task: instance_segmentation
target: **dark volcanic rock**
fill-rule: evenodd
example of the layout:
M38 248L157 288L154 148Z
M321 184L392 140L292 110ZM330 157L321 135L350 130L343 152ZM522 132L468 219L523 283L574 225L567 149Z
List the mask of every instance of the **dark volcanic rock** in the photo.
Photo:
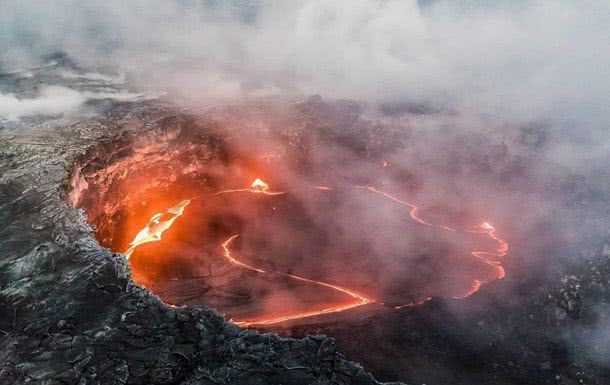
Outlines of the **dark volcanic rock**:
M562 273L522 288L520 294L505 295L506 281L493 282L469 298L458 300L435 298L426 304L399 312L383 314L352 323L325 323L286 327L282 334L298 336L314 332L328 334L336 338L339 348L347 354L363 362L380 379L405 378L414 383L441 384L521 384L602 385L610 382L608 338L610 320L610 242L605 242L601 247L576 261ZM365 355L361 353L368 346L379 346L382 353ZM353 335L363 336L354 340Z
M74 164L94 152L103 154L85 167L103 167L105 160L129 150L129 139L162 127L174 130L192 119L160 104L113 105L106 117L78 122L63 119L19 121L0 131L0 338L0 384L373 384L378 383L361 366L345 360L336 347L362 362L380 378L431 384L553 384L572 385L609 383L610 301L610 244L572 259L573 265L546 265L548 276L539 277L540 269L518 269L519 253L508 257L506 279L485 285L477 294L462 300L434 298L422 306L359 316L333 317L300 325L278 325L274 330L305 338L292 339L240 329L206 307L174 308L162 303L157 296L134 284L125 256L100 247L82 211L70 207L66 194ZM298 160L307 166L307 149L313 131L321 141L340 144L346 149L381 162L388 148L407 146L409 139L408 131L379 129L359 119L363 106L352 103L330 105L316 97L294 106L303 118L283 133L300 152ZM474 148L487 147L486 157L464 158L462 166L474 164L485 175L497 161L508 158L505 146L481 146L476 138ZM395 177L404 182L405 189L414 189L422 183L419 177L398 170ZM595 196L576 183L572 192L574 204ZM247 116L237 124L257 124L256 114ZM239 116L239 108L208 112ZM115 152L103 153L105 142L120 146ZM607 213L607 197L601 196L602 207L601 214ZM335 339L308 336L313 333L331 334ZM387 112L393 120L403 106ZM524 142L538 144L527 131ZM344 125L352 130L353 135L345 135ZM519 160L510 167L523 168ZM276 117L263 109L262 115Z
M242 329L227 322L213 310L206 308L173 308L164 304L155 296L132 282L125 257L100 247L82 212L69 206L66 200L64 187L73 162L92 146L115 137L124 130L148 130L154 120L167 114L165 108L158 106L129 108L129 113L118 107L105 119L80 123L58 122L40 127L0 132L0 341L0 384L234 384L372 384L377 382L357 364L346 361L336 349L334 340L324 337L289 339Z

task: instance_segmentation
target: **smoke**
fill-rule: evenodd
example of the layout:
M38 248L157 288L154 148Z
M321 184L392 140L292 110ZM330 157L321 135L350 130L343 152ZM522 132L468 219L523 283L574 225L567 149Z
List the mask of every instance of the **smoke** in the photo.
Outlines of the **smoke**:
M154 95L149 95L114 89L91 91L78 90L63 86L41 86L35 94L29 97L21 95L17 93L0 93L0 119L4 119L10 121L14 121L27 116L57 116L81 114L89 112L91 115L95 112L93 108L87 109L85 104L89 101L102 100L111 100L121 102L131 102L153 98L157 97ZM94 74L88 74L92 78ZM101 77L106 75L98 75Z
M89 99L104 98L135 100L162 93L178 106L194 107L195 114L211 104L302 99L316 93L326 100L347 99L359 102L324 103L315 98L289 107L290 113L265 108L242 114L230 110L218 112L232 133L235 154L255 158L287 144L303 152L288 163L258 170L275 176L280 186L293 188L305 217L318 215L322 209L339 215L313 225L320 228L332 218L335 233L343 234L342 242L324 251L328 257L348 244L365 245L374 255L385 255L390 246L418 245L415 235L369 230L381 228L380 217L396 223L404 214L354 190L343 194L341 203L326 206L303 192L309 184L386 184L424 206L421 211L442 223L446 218L434 212L449 212L473 225L489 219L511 243L511 261L521 266L520 274L540 275L558 267L555 262L574 258L576 247L606 232L610 179L606 169L610 158L610 139L608 132L610 93L610 3L606 1L428 1L368 0L322 1L207 1L117 0L95 1L59 0L52 2L28 0L3 4L0 16L0 70L5 74L27 67L25 74L48 69L49 56L65 58L57 70L63 81L94 81L114 85L124 83L138 91L124 93L85 90L68 85L42 88L29 97L10 90L0 93L0 115L14 120L27 115L69 113L80 110ZM368 272L377 279L409 277L412 260L382 258L380 271ZM283 133L280 138L258 135L268 127L305 134ZM311 260L295 266L326 269L335 275L331 260L311 267ZM304 236L293 247L305 250L316 242ZM283 234L285 227L270 227L269 234ZM447 239L426 239L442 248ZM276 245L279 251L285 246L280 236Z
M14 94L6 94L0 93L0 117L10 120L15 120L24 116L35 115L51 115L68 113L72 113L81 108L86 99L80 92L65 87L49 86L41 89L38 95L31 98L19 98Z
M357 289L390 307L437 296L463 296L474 280L494 281L494 270L472 257L472 250L494 251L497 245L487 237L447 231L418 224L409 215L409 209L353 186L372 185L420 207L419 215L429 222L464 229L489 221L510 244L509 255L501 260L508 271L504 282L482 295L490 309L497 302L532 296L532 289L579 257L579 247L596 245L607 221L608 183L596 167L570 167L555 163L547 154L559 147L551 124L510 125L490 118L443 112L413 113L411 106L393 106L372 110L365 104L350 102L327 102L315 97L299 103L263 102L209 109L203 117L177 115L154 121L155 129L102 148L90 164L107 165L102 169L83 164L82 181L73 193L74 202L86 209L104 245L121 252L156 212L162 212L184 199L193 199L182 218L156 242L142 246L130 260L136 278L171 304L209 304L239 320L297 310L346 298L313 286L295 284L274 273L290 273ZM218 245L233 234L241 235L232 247L236 258L273 273L265 277L228 266ZM268 196L241 192L216 195L217 191L244 189L258 176L286 195ZM320 185L336 188L330 191L311 188ZM605 335L600 323L599 336ZM473 310L462 307L455 312Z
M0 48L5 62L15 64L31 61L42 55L61 50L83 65L126 69L139 84L166 89L195 103L211 99L251 96L320 94L325 97L375 101L425 101L451 109L483 113L519 121L552 118L561 121L575 121L597 128L608 121L609 59L607 26L610 21L610 5L604 1L591 1L581 5L566 1L478 2L352 0L348 1L300 1L287 3L279 1L108 1L86 2L63 0L50 3L30 0L5 4L0 19Z

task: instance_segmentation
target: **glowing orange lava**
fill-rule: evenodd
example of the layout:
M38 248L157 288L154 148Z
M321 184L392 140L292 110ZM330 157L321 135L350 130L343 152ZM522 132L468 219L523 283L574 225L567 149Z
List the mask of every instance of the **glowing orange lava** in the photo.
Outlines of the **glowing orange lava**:
M229 238L224 242L223 241L222 247L224 251L224 256L229 262L247 270L265 274L266 271L254 267L242 262L238 260L233 257L229 248L230 244L240 235L234 235Z
M272 191L267 183L263 182L260 178L256 178L249 187L240 189L234 189L224 190L217 193L214 195L220 195L228 193L242 192L259 193L267 195L280 195L285 194L285 192L279 191Z
M370 191L381 195L393 201L402 205L410 208L409 213L412 219L419 223L423 225L429 226L433 226L433 224L429 223L418 217L417 213L418 209L417 206L402 200L387 193L377 189L371 186L356 186L356 188L366 189ZM449 230L454 230L444 226L440 226Z
M262 180L258 178L251 184L250 189L250 190L258 192L260 191L261 192L268 191L269 189L269 185L262 181Z
M505 271L499 260L492 259L504 257L508 252L509 244L497 236L495 229L490 223L484 222L479 226L473 229L461 230L443 225L436 225L421 219L418 215L418 207L412 204L402 200L390 194L370 186L355 186L358 188L366 189L409 208L410 217L415 221L423 225L436 227L453 232L480 233L485 233L498 244L495 252L481 251L474 251L470 254L488 265L496 268L496 275L495 279L502 279L505 275ZM490 281L474 280L469 290L463 295L452 297L458 299L465 298L478 291L483 284ZM411 304L401 305L399 307L411 306Z
M240 326L262 325L269 325L287 321L311 317L320 315L340 312L370 303L375 302L371 298L344 287L310 279L293 274L283 273L275 273L275 275L280 275L295 280L326 287L345 294L351 297L355 300L344 303L332 305L319 309L315 309L304 312L300 312L266 318L238 321L240 320L232 321ZM271 274L266 271L252 266L238 260L232 255L230 248L231 243L239 236L234 235L222 243L225 258L231 263L247 270L263 274Z
M176 205L167 209L165 213L158 213L154 214L146 226L138 233L130 244L130 247L124 253L128 260L136 248L138 246L145 243L160 241L163 233L173 225L174 221L184 213L184 209L190 204L190 200L184 200ZM168 216L170 218L163 219L164 216Z
M230 247L233 242L239 235L233 235L222 243L223 255L228 262L245 270L260 274L268 274L274 276L282 276L286 278L324 287L344 294L351 299L343 303L329 305L305 311L254 319L238 320L232 322L242 326L263 325L269 325L287 321L306 318L321 315L341 312L375 302L375 300L352 289L329 283L306 278L295 274L272 272L253 266L241 261L234 256ZM476 233L485 234L495 241L497 246L495 251L472 251L471 255L496 269L496 279L504 278L505 272L499 259L508 253L508 243L497 236L495 228L487 222L473 228L462 230L429 222L418 216L418 207L412 204L371 186L355 186L358 188L367 190L408 208L410 217L417 223L427 226L434 227L453 232ZM129 258L137 246L145 243L159 241L163 233L170 228L176 219L181 216L191 200L185 200L163 212L154 215L149 222L134 238L125 254ZM221 191L212 195L218 195L235 192L243 192L258 193L272 196L285 194L285 192L271 190L269 185L257 178L248 188ZM464 298L479 290L481 285L490 281L474 280L470 289L464 295L453 298ZM427 298L422 301L393 306L397 309L419 305L431 299ZM332 190L332 187L324 186L314 186L315 189L324 190ZM164 219L164 215L169 217Z

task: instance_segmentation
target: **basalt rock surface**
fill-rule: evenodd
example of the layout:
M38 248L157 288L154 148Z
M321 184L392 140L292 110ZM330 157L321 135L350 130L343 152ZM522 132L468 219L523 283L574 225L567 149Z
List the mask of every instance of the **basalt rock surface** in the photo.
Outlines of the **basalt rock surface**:
M0 292L0 384L186 384L373 384L378 383L360 365L347 361L337 349L332 338L312 336L301 339L292 339L242 329L226 321L212 309L201 307L175 308L162 303L159 298L133 283L125 257L100 246L82 211L71 207L67 201L66 190L73 164L92 147L128 132L146 131L154 125L154 120L174 113L163 105L115 107L102 118L75 122L67 120L33 121L0 130Z

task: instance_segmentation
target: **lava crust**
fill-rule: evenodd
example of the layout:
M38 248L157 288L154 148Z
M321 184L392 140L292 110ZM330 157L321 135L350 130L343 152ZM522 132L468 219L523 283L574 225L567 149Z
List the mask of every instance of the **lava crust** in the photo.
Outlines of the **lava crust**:
M285 121L279 128L265 121L267 129L240 127L238 134L249 139L232 140L234 114L213 121L191 118L161 120L149 132L135 136L124 136L95 150L82 159L72 177L70 199L73 205L84 208L103 246L125 253L130 260L135 280L172 305L206 305L219 309L237 324L256 327L296 321L300 322L361 307L371 313L416 306L436 296L464 298L479 290L482 284L504 277L503 259L508 253L508 244L488 222L470 223L461 216L439 215L442 209L424 210L399 196L409 194L392 181L397 166L390 168L386 160L379 165L371 151L388 151L383 147L354 152L354 143L338 140L322 143L323 133L310 128L311 140L307 143L288 134ZM343 160L350 165L322 164L315 157L302 159L302 153L311 154L321 148L343 154ZM301 117L290 110L290 126L297 126ZM352 174L352 169L373 171L370 176Z

